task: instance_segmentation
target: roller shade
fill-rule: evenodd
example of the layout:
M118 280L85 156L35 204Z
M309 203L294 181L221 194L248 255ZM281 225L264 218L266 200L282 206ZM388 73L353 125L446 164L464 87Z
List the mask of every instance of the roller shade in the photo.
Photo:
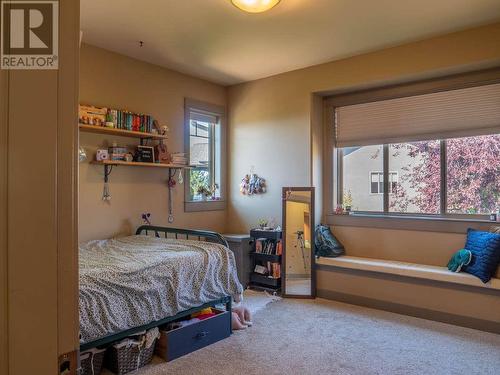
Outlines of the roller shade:
M200 112L196 111L191 111L190 114L190 119L196 121L217 124L218 122L217 116L210 114Z
M487 85L421 95L339 107L335 108L336 146L341 147L390 143L459 137L500 133L500 84Z

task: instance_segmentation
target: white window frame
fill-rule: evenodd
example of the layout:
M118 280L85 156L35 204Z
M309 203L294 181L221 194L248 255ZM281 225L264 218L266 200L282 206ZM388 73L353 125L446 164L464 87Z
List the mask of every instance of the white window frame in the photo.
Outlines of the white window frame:
M214 211L226 209L226 112L224 107L189 98L185 98L184 129L184 141L185 145L184 149L189 160L190 146L190 125L192 112L203 113L216 117L218 122L219 130L219 139L213 138L211 154L213 155L215 146L219 149L220 157L219 164L220 182L219 186L220 200L208 200L206 201L192 200L190 188L190 170L185 170L184 207L185 212ZM211 178L214 178L216 165L213 161L208 168L212 168Z

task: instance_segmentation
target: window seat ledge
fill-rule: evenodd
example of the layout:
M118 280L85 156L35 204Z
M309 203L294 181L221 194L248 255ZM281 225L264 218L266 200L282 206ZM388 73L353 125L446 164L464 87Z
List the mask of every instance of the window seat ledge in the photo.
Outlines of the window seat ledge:
M476 277L463 272L457 273L451 272L445 267L417 264L397 261L366 258L350 256L342 256L337 258L321 258L316 260L319 269L331 267L375 272L402 276L423 279L484 288L492 290L500 290L500 279L493 278L486 284Z

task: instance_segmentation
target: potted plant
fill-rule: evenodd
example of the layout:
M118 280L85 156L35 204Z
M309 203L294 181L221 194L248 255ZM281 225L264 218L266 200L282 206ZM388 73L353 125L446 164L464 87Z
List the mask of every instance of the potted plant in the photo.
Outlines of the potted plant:
M213 200L217 200L221 198L217 198L217 194L216 194L219 188L219 186L218 184L214 184L211 189L210 191L211 195L211 199Z
M350 212L352 208L353 198L350 190L348 190L347 193L344 193L343 198L343 202L344 208L346 212Z
M206 187L202 185L200 185L197 190L197 195L198 193L201 197L203 201L205 201L210 197L212 196L212 191L210 190Z
M268 220L266 219L260 219L258 222L258 224L261 230L265 230L267 228L268 224Z

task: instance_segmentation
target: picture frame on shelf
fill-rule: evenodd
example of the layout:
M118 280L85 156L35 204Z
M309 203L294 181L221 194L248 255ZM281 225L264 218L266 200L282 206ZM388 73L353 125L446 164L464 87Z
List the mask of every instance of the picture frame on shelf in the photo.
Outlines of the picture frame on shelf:
M138 145L136 149L136 152L134 157L134 161L136 162L151 163L155 163L155 156L154 147L150 146L146 146Z

